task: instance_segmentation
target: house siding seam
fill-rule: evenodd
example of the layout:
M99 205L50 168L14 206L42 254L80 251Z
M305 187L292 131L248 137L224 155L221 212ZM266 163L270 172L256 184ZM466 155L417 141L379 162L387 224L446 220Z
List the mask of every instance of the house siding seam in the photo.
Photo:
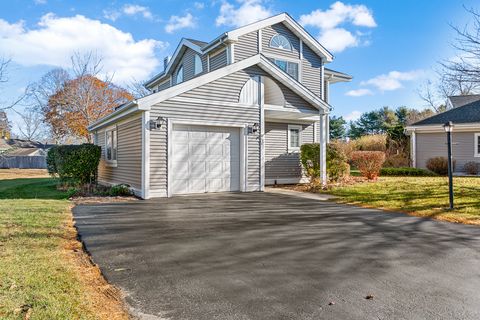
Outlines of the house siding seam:
M175 120L192 121L192 124L206 122L230 123L241 126L248 124L258 123L260 119L260 108L256 106L247 107L240 105L222 105L221 101L238 102L239 91L243 86L254 74L246 70L242 70L226 77L195 89L179 96L193 97L197 99L202 99L210 102L181 102L173 98L152 106L151 111L151 119L155 119L160 116L167 118L174 122ZM150 136L151 150L150 173L150 190L156 194L166 194L168 173L167 128L152 131ZM259 145L260 141L258 135L249 135L248 142L247 191L258 191L260 186L260 158ZM218 92L223 99L219 100ZM229 98L230 94L236 98ZM216 105L215 101L220 101ZM225 92L226 87L229 91Z
M213 71L221 68L227 65L227 50L225 49L223 49L223 51L219 53L214 56L211 55L213 54L210 54L210 71Z
M288 179L300 179L304 177L302 167L300 161L299 153L288 153L287 137L289 124L296 124L293 122L283 123L265 122L265 177L267 180ZM313 143L314 137L313 123L311 124L302 124L301 142L302 144Z
M447 157L446 133L422 133L416 132L416 166L420 168L426 168L426 163L429 158L441 156L441 157ZM456 163L455 164L454 171L459 172L463 172L465 163L472 161L480 163L480 158L474 156L474 136L476 132L472 131L473 132L453 132L452 137L452 156Z
M96 137L97 145L101 146L102 150L101 158L98 171L98 177L100 182L105 182L111 184L127 184L136 189L141 191L141 168L142 162L141 158L142 148L142 136L141 131L142 129L141 116L138 115L130 119L117 125L118 142L117 143L117 167L108 166L105 160L105 130L96 133Z
M235 62L237 62L255 55L258 53L258 30L250 33L240 36L238 40L235 44Z
M303 47L302 72L302 76L301 81L304 86L310 90L315 94L320 97L321 95L321 58L317 55L308 47L305 44Z
M291 58L300 59L300 41L298 37L294 34L282 23L279 23L274 25L269 26L262 29L262 52L266 54L266 55L271 54L283 56ZM276 34L280 34L286 37L290 42L292 46L292 51L289 51L276 48L272 48L269 46L271 38Z

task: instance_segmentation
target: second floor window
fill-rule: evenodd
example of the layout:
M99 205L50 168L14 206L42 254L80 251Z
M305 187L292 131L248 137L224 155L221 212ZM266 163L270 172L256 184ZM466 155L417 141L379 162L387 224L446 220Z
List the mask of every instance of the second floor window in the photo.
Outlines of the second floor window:
M197 54L198 55L195 55L194 65L195 75L199 74L199 73L203 72L203 69L201 57Z
M291 51L292 51L292 46L288 39L285 36L278 34L272 37L270 41L270 47L275 48Z
M279 59L271 58L270 60L274 63L281 69L295 79L298 80L298 63L293 62Z
M176 84L178 84L182 82L183 82L183 66L180 66L177 71L176 80Z

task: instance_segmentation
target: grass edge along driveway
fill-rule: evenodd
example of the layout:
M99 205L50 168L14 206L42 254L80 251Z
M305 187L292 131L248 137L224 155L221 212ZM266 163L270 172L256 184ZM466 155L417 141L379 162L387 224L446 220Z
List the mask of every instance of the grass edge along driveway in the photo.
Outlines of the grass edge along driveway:
M4 170L0 170L0 250L0 319L128 319L119 292L105 281L97 268L83 251L81 245L76 239L77 234L73 224L71 211L72 203L66 199L65 193L56 190L54 180L50 178L18 178L18 172L13 176L6 175Z
M380 177L377 181L365 182L332 188L321 192L331 194L337 197L334 201L341 203L347 203L372 208L404 212L415 216L428 217L451 222L480 225L480 178L472 177L453 177L455 200L455 207L453 211L448 210L448 181L446 177Z

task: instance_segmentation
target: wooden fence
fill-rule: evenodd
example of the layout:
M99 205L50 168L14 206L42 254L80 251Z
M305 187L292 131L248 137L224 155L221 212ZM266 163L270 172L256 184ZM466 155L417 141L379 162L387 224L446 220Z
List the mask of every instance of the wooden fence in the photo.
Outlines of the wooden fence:
M30 169L46 169L46 156L0 156L0 168L3 169L9 168Z

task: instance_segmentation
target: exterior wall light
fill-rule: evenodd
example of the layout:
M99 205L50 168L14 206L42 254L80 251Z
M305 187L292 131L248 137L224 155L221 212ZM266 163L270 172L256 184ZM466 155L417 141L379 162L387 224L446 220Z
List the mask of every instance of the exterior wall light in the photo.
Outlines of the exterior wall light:
M254 134L258 132L259 130L259 123L254 123L253 125L249 126L248 127L248 134Z
M166 118L160 116L155 120L150 120L149 123L149 130L158 130L162 128L162 126L166 125L167 121Z

